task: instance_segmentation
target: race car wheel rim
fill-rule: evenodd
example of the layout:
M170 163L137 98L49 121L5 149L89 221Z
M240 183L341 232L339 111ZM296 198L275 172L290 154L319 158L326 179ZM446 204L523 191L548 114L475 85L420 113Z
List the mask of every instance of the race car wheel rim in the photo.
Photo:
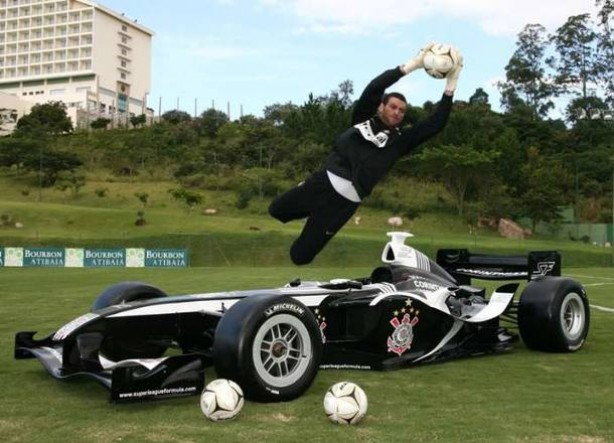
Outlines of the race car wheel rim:
M307 329L299 318L286 314L280 314L272 317L265 321L258 330L253 345L252 351L255 370L259 377L272 387L281 388L293 385L306 373L313 358L311 350L311 339Z
M582 336L586 319L585 307L582 299L578 293L569 293L564 299L561 308L561 323L564 333L568 340L575 340Z

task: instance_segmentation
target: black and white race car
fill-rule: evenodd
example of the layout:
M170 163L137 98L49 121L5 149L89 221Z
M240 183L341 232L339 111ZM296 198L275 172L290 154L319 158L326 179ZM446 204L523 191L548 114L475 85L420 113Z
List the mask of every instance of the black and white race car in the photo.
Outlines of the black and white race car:
M90 312L71 321L46 338L36 339L35 332L18 332L15 341L15 358L24 359L36 357L54 378L63 379L81 375L94 377L111 390L111 401L131 401L199 394L204 384L204 368L213 365L218 376L236 381L243 389L247 398L259 401L285 401L298 397L308 389L320 368L338 368L387 370L424 363L509 350L518 337L513 331L517 330L528 348L550 352L575 352L583 346L589 329L589 304L584 288L576 281L561 276L561 257L556 251L532 252L525 256L512 256L473 254L465 249L439 249L436 262L404 242L411 234L394 231L382 254L383 265L375 269L369 277L354 279L338 279L324 282L295 280L279 288L170 296L153 286L138 282L124 282L110 287L97 297ZM520 283L506 283L487 295L485 289L470 285L473 278L492 280L528 280L517 301L514 296Z

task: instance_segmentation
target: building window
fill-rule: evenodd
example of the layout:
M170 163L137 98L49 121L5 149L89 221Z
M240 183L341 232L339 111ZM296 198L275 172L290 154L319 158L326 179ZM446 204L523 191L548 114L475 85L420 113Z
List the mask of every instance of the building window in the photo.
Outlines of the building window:
M123 32L127 32L128 30L127 26L126 25L122 25L122 30Z
M54 89L50 90L50 95L54 96L57 95L63 95L65 93L65 89Z
M126 79L126 74L122 72L120 75L120 76L122 79Z

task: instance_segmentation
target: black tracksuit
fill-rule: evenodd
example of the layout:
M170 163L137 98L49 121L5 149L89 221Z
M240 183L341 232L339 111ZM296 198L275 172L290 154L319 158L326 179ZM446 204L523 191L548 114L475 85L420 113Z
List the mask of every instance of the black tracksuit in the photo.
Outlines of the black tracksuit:
M335 191L328 178L326 171L351 181L361 199L367 197L376 185L388 172L400 157L410 152L419 144L441 131L446 123L452 107L452 97L444 94L434 113L414 126L407 128L389 128L375 115L385 90L404 75L398 67L384 72L369 83L356 104L352 118L352 127L341 134L326 162L325 169L315 173L302 184L278 197L270 204L269 211L272 216L283 222L308 217L307 221L299 238L293 243L290 253L292 261L296 264L308 264L318 254L332 237L354 214L360 204L347 199Z

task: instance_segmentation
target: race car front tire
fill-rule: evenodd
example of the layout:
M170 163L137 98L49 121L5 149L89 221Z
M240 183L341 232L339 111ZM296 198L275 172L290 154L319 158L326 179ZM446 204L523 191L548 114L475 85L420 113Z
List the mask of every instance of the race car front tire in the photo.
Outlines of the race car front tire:
M588 334L590 319L590 312L588 299L582 285L572 279L561 277L546 277L529 283L521 295L518 310L518 321L519 331L524 343L531 349L549 352L575 352L583 346Z
M167 347L159 343L152 343L143 338L129 337L105 337L100 345L100 351L105 357L114 361L119 361L132 358L156 358L162 356L166 352ZM166 297L167 293L156 287L145 283L137 282L123 282L109 287L98 296L92 306L91 310L96 311L111 306L135 301Z
M216 328L213 351L214 365L219 377L231 379L240 385L248 399L264 402L288 401L300 396L309 388L317 374L322 356L323 343L319 326L312 312L301 303L290 297L275 294L269 295L248 297L235 304L224 315Z
M91 312L114 305L126 303L134 301L151 299L155 298L166 297L166 293L157 287L141 282L124 282L111 286L98 295L92 306Z

